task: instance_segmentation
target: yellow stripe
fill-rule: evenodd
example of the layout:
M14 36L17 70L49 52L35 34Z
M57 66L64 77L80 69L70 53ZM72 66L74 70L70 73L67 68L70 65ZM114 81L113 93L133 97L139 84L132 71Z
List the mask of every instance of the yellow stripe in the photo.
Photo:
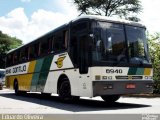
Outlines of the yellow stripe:
M36 62L36 60L33 61L29 63L28 73L32 73L32 74L28 74L21 76L21 78L19 79L23 80L23 84L24 86L25 87L21 88L29 91L31 86L32 77L33 77L33 73L35 68Z
M144 71L144 75L151 75L151 70L153 69L149 68L145 68Z
M28 69L27 74L18 75L12 76L8 76L6 80L7 86L8 87L12 89L13 89L14 81L16 78L18 80L19 90L26 91L30 91L31 84L32 78L36 63L36 61L33 61L29 63L29 65ZM29 73L31 74L28 74Z
M7 76L6 79L6 87L9 88L13 89L13 84L14 78L11 76Z
M28 74L24 75L20 75L19 78L19 83L21 84L20 87L21 90L30 91L30 87L33 74ZM21 80L21 81L20 82L20 80Z
M33 73L35 68L36 62L37 61L33 61L29 63L28 73Z
M13 76L8 76L7 79L7 87L11 88L12 90L14 85L14 80L17 79L18 80L19 90L26 91L30 91L30 85L32 78L33 74L25 74L21 75Z

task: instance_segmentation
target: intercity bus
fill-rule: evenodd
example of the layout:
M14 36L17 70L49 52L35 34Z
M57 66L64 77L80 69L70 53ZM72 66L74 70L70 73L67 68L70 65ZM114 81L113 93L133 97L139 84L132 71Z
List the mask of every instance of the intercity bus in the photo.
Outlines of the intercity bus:
M67 101L74 100L80 97L90 97L101 96L102 99L107 102L114 102L119 99L121 95L130 94L151 93L153 89L153 71L148 51L148 46L145 33L146 27L142 24L124 20L115 20L107 17L95 16L83 16L71 21L70 22L59 27L29 43L9 52L6 57L6 86L15 90L15 94L19 94L22 92L39 92L49 94L58 94L61 100Z

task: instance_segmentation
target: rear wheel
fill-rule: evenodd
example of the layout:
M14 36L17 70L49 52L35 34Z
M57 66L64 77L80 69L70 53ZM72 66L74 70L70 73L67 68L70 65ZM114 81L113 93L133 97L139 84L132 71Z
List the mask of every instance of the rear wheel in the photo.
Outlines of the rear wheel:
M14 87L15 95L22 95L26 94L27 91L21 91L19 90L19 86L18 81L15 81L14 83Z
M71 89L70 84L68 80L63 80L59 86L58 92L59 90L59 96L61 100L66 102L69 101L74 101L79 99L79 97L77 96L72 96L71 93Z
M107 103L113 103L117 101L120 97L120 95L108 95L104 96L101 96L102 99Z
M14 88L16 96L17 95L19 94L19 89L18 82L16 80L14 83Z

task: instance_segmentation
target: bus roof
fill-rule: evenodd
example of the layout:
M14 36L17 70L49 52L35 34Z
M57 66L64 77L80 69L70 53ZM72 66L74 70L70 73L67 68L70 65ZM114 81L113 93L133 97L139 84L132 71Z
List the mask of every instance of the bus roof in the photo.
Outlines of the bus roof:
M131 25L139 27L145 27L145 25L143 25L143 24L139 22L135 22L126 20L113 18L104 16L92 15L86 15L78 17L76 19L72 20L69 22L60 26L61 27L56 28L49 32L45 34L30 42L19 47L15 49L10 50L7 54L11 53L12 52L23 47L36 41L41 38L45 37L45 36L50 34L51 33L64 27L70 24L70 23L74 23L78 21L86 19L93 20L106 21L110 22L119 23Z
M75 22L82 19L89 19L94 20L105 21L117 23L127 24L139 27L145 27L145 25L139 22L135 22L127 20L117 18L113 18L105 16L91 15L86 15L78 17L75 19L71 21L74 22Z

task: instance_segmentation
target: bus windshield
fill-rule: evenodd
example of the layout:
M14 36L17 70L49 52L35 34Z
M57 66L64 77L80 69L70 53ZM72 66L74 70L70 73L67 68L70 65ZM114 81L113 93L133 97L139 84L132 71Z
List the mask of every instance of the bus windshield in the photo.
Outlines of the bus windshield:
M148 51L147 42L145 34L145 30L146 29L132 26L126 26L126 32L128 43L128 51L130 59L130 62L133 62L140 61L144 63L145 63L149 62Z
M147 42L145 34L145 28L138 27L134 26L127 25L115 23L98 22L95 28L94 29L95 43L94 41L95 46L96 50L95 48L93 55L93 59L96 61L106 62L112 62L116 63L123 62L129 62L135 64L145 64L149 63L148 51Z

